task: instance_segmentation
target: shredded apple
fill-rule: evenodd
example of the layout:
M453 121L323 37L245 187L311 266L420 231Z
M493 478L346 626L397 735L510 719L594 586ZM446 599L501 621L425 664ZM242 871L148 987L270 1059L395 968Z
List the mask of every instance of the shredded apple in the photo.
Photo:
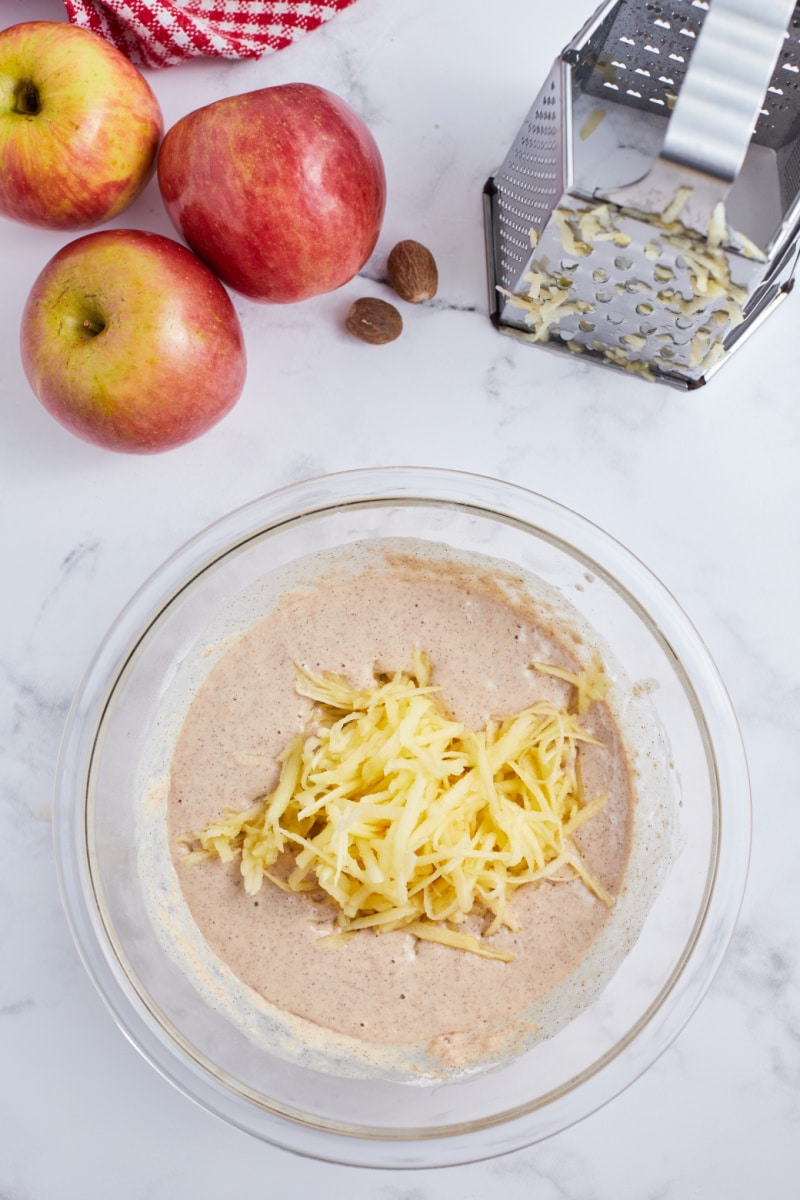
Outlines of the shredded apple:
M297 669L297 692L321 705L312 724L289 744L280 758L280 778L275 790L241 813L227 808L219 819L185 840L187 865L215 858L228 862L239 856L245 891L256 894L265 878L292 893L323 889L338 907L338 932L327 939L332 945L367 927L380 931L402 929L417 937L508 962L515 956L486 941L501 927L520 928L508 903L516 888L546 879L556 882L577 878L609 908L613 901L585 866L572 834L604 807L605 793L588 800L583 793L578 750L580 743L600 744L577 720L610 686L598 658L586 672L574 673L539 662L533 668L573 684L575 702L564 710L544 699L508 718L490 721L482 731L472 731L446 713L431 682L431 666L425 653L414 650L411 669L359 690L342 677ZM476 909L492 916L480 939L457 928ZM270 873L270 869L287 850L295 863L287 880Z

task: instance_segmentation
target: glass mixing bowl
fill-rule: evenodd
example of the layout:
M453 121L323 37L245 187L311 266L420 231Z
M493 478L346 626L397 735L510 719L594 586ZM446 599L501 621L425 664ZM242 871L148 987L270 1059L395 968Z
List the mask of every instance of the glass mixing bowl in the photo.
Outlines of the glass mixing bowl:
M105 1003L128 1038L165 1077L208 1110L268 1142L327 1161L383 1167L425 1167L460 1163L512 1151L558 1132L610 1100L651 1065L687 1022L715 975L736 921L746 878L750 831L750 803L746 762L732 706L705 647L674 599L636 558L590 522L543 497L492 479L435 469L387 468L326 476L278 490L228 515L188 542L150 578L123 611L91 663L68 716L56 780L55 847L63 902L79 952ZM456 556L479 552L531 574L599 636L646 705L647 719L662 747L670 830L662 861L652 865L659 882L635 942L597 996L553 1034L498 1067L441 1081L349 1076L274 1052L199 990L194 975L166 950L141 873L144 746L154 746L168 767L171 731L162 711L178 677L191 676L213 637L241 622L253 604L241 604L306 556L386 537L412 538L446 547Z

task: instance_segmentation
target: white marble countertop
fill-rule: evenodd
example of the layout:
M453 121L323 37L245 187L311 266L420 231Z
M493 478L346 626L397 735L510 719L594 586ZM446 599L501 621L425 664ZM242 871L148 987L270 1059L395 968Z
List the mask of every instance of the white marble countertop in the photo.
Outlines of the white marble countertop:
M68 237L0 221L0 441L4 569L0 689L3 745L0 826L0 1195L5 1200L166 1200L252 1194L431 1200L502 1196L584 1200L796 1198L800 1173L800 937L797 876L800 667L797 627L800 538L800 445L798 299L792 296L705 389L690 395L521 345L497 334L487 318L481 192L508 148L556 54L592 12L593 0L563 0L557 4L360 0L325 27L259 63L197 62L150 76L169 124L195 107L227 94L294 79L319 83L342 95L367 119L385 156L390 194L382 237L361 279L301 306L271 308L237 300L250 354L247 388L234 412L202 439L166 454L144 457L107 453L75 439L50 418L31 395L18 358L18 324L23 302L37 271ZM185 539L228 510L280 485L330 471L392 464L436 465L492 475L536 490L592 519L632 550L659 576L693 620L719 667L739 717L752 775L754 834L751 872L739 924L722 969L690 1024L645 1076L596 1114L550 1140L495 1161L410 1174L340 1167L298 1158L230 1128L180 1095L143 1060L115 1027L78 960L59 902L51 841L51 797L58 744L68 705L98 640L137 586ZM364 347L341 328L349 302L366 291L391 298L380 279L389 247L407 236L426 242L439 260L441 286L435 302L405 312L403 338L383 348ZM171 233L154 182L117 224ZM2 24L30 18L64 19L59 0L4 0Z

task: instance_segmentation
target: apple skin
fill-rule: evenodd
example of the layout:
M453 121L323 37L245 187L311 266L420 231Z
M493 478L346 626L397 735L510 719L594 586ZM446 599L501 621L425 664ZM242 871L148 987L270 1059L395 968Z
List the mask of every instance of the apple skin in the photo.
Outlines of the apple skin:
M337 288L355 276L373 251L381 228L386 199L386 179L380 152L366 124L338 96L315 85L293 82L222 99L186 115L167 131L159 151L157 172L160 191L171 219L188 244L228 286L255 301L290 304Z
M35 281L23 311L20 339L23 368L35 395L56 419L82 439L113 450L144 453L166 450L196 438L222 418L237 402L245 381L246 359L243 335L231 298L219 280L195 255L171 238L136 230L113 229L88 234L71 241L51 259Z
M53 229L80 230L105 222L125 210L152 176L164 124L160 106L143 75L114 46L89 31L61 22L37 21L20 23L0 32L0 214L19 221Z

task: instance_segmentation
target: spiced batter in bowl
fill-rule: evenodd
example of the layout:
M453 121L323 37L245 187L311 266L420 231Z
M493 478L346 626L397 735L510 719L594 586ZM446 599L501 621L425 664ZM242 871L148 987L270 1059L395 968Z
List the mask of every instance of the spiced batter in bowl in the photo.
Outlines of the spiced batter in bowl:
M404 1065L414 1072L445 1074L493 1061L548 1032L542 1021L546 998L578 969L612 911L575 877L521 888L512 902L520 930L501 929L492 943L514 955L511 962L492 961L445 946L421 943L410 933L365 930L351 940L328 948L323 938L334 928L336 908L318 895L292 894L269 882L254 897L246 893L237 863L184 865L186 831L200 829L227 807L245 809L277 783L277 761L289 738L307 723L313 706L294 690L296 664L340 673L362 688L405 665L414 646L425 646L446 711L473 729L482 728L490 718L518 711L544 698L566 706L572 685L532 669L537 660L575 671L584 636L530 597L533 588L491 560L476 556L448 557L446 547L388 540L349 547L306 564L306 583L293 588L225 650L189 704L170 766L167 817L172 863L190 914L208 947L235 976L280 1013L291 1015L303 1041L319 1044L327 1030L358 1057ZM587 795L607 795L602 811L583 826L577 838L590 869L615 901L623 887L629 851L634 796L626 751L609 703L594 704L583 725L602 743L581 748L582 774Z
M428 1166L498 1154L547 1136L603 1104L648 1066L684 1024L712 979L735 921L746 870L750 818L746 767L730 703L700 640L672 598L638 561L596 527L540 496L490 480L441 471L398 468L324 477L267 496L213 525L177 553L135 596L100 648L75 701L65 734L57 788L56 846L65 907L89 971L127 1036L174 1084L231 1123L298 1152L341 1161L384 1166ZM596 895L569 871L515 891L508 901L515 922L488 933L480 905L458 928L506 953L498 960L427 941L402 928L336 938L341 916L322 889L290 894L266 877L255 895L244 888L238 860L187 862L190 840L223 811L264 803L280 773L279 757L306 726L310 702L296 689L297 670L342 675L358 688L408 669L414 650L426 654L444 711L472 731L547 697L557 709L572 707L574 678L599 656L609 689L577 718L597 740L579 748L586 801L606 795L572 837L602 886Z

